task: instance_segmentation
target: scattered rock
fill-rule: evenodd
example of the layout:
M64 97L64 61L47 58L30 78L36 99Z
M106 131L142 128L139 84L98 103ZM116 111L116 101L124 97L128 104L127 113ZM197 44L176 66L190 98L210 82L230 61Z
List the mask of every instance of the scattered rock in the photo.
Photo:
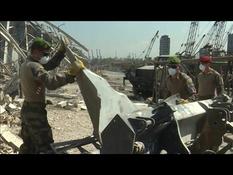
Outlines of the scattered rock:
M87 110L87 109L86 105L82 105L84 104L80 105L81 110Z
M11 103L12 103L12 99L9 94L6 94L4 97L4 102L8 104Z
M14 134L9 131L5 131L1 133L1 136L3 139L5 141L11 146L18 150L19 150L20 146L23 144L23 140L18 136Z
M18 107L11 103L9 104L5 107L6 110L11 113L17 110L19 110L19 108L16 108Z
M77 103L80 104L86 103L82 100L81 100Z
M25 99L21 98L16 97L13 101L17 106L22 107L24 100Z
M4 107L0 105L0 114L4 113L6 111Z
M67 109L71 109L75 107L74 106L72 103L67 103L67 105L63 108Z
M47 99L46 102L47 105L52 105L53 103L51 100Z
M74 107L76 107L77 109L78 105L78 101L77 100L73 100L72 102Z
M67 105L67 101L62 101L58 103L57 106L63 108Z
M4 93L2 88L0 88L0 105L3 105L5 103L4 100Z

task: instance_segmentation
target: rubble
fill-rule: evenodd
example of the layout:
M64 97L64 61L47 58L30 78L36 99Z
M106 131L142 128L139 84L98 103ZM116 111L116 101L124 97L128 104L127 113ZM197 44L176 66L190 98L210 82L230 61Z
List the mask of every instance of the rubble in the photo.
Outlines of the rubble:
M9 94L11 96L16 96L18 93L19 84L19 80L18 75L14 75L11 79L11 80L6 83L4 87L4 92L5 94Z
M23 98L19 98L17 95L13 101L13 103L15 103L18 107L22 107L24 99Z
M86 105L82 105L84 104L80 105L81 110L87 110L87 109Z
M10 113L13 113L15 111L19 109L20 108L17 108L14 104L10 103L4 108Z
M6 132L1 133L1 136L5 142L6 141L10 146L12 146L14 149L19 150L20 146L23 144L23 140L18 136L9 131L4 131Z
M0 88L0 105L3 105L4 103L4 93L2 88Z
M17 150L18 152L20 146L23 142L21 138L20 137L16 135L11 132L9 127L6 125L0 125L0 154L13 154L17 153Z
M79 106L84 110L86 110L86 106L85 105L81 105L81 106L78 104L84 104L82 103L81 103L76 100L72 100L68 101L60 101L59 104L58 102L56 106L62 108L67 109L71 110L69 109L78 108Z
M67 105L67 101L61 101L56 105L59 107L63 108Z
M8 145L0 138L0 154L12 154L14 152L13 148Z
M69 109L69 110L73 108L74 108L74 104L67 102L66 106L63 108L68 109Z
M12 96L11 98L9 94L6 94L4 97L4 102L8 104L11 103L12 103Z
M79 97L76 95L66 94L62 94L50 93L46 93L46 96L53 97L55 97L67 99L73 99Z
M4 107L0 105L0 114L4 113L6 111Z
M79 104L78 100L73 100L72 103L73 103L73 107L77 107L76 108L80 105L77 104Z

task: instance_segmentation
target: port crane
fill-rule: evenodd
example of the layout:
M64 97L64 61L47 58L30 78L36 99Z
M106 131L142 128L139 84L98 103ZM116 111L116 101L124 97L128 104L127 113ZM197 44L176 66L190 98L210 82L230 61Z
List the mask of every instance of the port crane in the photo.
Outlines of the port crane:
M221 21L217 23L219 24L217 30L216 29L216 33L213 43L213 50L218 51L220 51L221 47L221 45L225 31L226 27L226 21Z
M152 38L149 46L146 52L145 59L148 59L152 49L155 41L156 39L157 37L158 39L158 35L159 31L157 31L153 38ZM146 49L142 52L144 53Z
M194 40L196 40L197 32L199 24L199 22L193 21L192 21L190 25L190 27L187 41L185 45L184 57L185 56L191 56L191 55L193 52L194 46L196 41Z
M227 32L226 32L224 37L223 38L220 49L224 49L225 46L227 42L228 36L228 35L232 33L233 29L233 24L232 24Z

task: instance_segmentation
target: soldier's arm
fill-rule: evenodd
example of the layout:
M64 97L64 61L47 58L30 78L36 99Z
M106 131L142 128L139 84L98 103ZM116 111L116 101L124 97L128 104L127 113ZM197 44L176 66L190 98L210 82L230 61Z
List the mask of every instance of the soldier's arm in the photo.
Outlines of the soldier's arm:
M31 68L34 79L39 82L44 84L46 88L50 90L54 90L60 87L69 83L73 83L74 81L74 76L72 76L64 72L57 73L53 75L45 70L43 66L38 64L34 64Z
M216 83L217 95L220 95L224 93L224 84L222 76L219 74L217 74L216 77Z
M192 95L197 93L195 86L191 78L187 76L186 79L186 83L187 89L189 94Z
M171 96L171 92L169 90L167 85L167 81L165 82L164 91L164 99L169 98L167 97Z
M50 59L48 63L43 65L45 70L47 70L47 71L55 69L56 67L60 65L60 62L64 59L65 55L65 52L59 51L57 51L54 56Z

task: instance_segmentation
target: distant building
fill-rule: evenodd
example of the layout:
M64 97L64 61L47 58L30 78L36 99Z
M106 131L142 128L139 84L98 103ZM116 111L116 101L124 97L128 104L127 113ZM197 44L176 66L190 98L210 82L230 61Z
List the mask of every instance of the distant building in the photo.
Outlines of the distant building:
M162 37L161 35L160 42L159 55L170 55L170 37L169 39L168 35L163 35Z
M229 55L233 55L233 34L229 34L228 37L227 51L228 56Z

